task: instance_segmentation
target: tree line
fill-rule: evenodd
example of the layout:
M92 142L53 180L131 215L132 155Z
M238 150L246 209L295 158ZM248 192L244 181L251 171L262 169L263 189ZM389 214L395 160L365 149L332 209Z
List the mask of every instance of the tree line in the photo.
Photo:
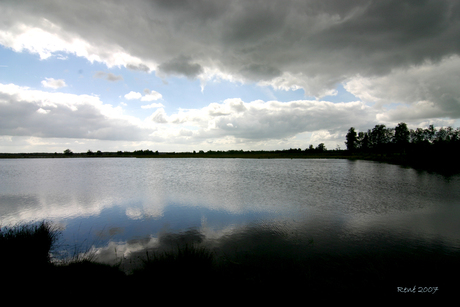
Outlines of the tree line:
M294 148L279 150L229 150L225 151L221 150L210 150L206 151L202 150L190 152L165 152L153 151L148 149L144 150L125 151L109 152L102 152L99 150L95 152L88 150L87 152L75 153L69 149L65 149L62 153L66 156L72 156L76 155L81 156L143 156L170 155L182 155L186 154L201 155L205 154L209 155L224 154L236 155L245 154L261 154L270 153L274 154L285 153L317 153L326 152L327 149L323 142L314 147L312 145L304 150L300 148ZM55 155L59 154L56 151L54 154Z
M421 154L446 152L450 153L457 152L460 148L460 128L454 129L451 127L436 129L432 124L427 128L408 129L407 124L402 122L393 128L387 128L384 124L376 125L374 128L358 132L352 126L348 131L345 142L348 152L355 152L386 153L395 153L412 154L416 153Z

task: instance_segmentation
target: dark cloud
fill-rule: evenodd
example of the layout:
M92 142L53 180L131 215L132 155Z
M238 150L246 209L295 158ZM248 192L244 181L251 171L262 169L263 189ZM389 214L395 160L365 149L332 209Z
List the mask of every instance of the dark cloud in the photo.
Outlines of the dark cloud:
M460 49L460 19L458 18L459 6L452 1L397 1L375 1L367 3L359 9L349 18L322 31L311 36L310 40L314 50L329 50L328 54L337 55L341 53L343 58L354 59L347 66L355 73L368 74L385 74L395 68L421 64L428 60L437 61L448 55L459 53Z
M127 64L126 67L131 70L138 71L150 72L150 68L146 65L142 64L134 65L136 64Z
M275 36L281 32L288 21L288 14L289 7L279 1L247 1L238 3L241 5L231 7L235 14L227 15L227 24L222 30L223 38L227 46L235 45L251 44L259 42L271 36Z
M327 1L319 0L304 1L292 0L255 1L176 1L156 0L152 1L134 0L129 2L97 1L59 2L43 0L32 3L12 2L3 5L14 17L5 17L4 25L24 22L29 25L45 28L43 17L59 26L64 35L73 35L86 40L98 49L102 58L110 53L110 49L116 47L139 59L160 64L159 71L168 74L178 74L193 78L203 72L205 68L211 68L252 80L266 80L284 74L302 74L306 79L320 77L324 88L334 86L337 80L343 81L358 74L362 76L386 74L397 68L423 64L426 60L437 61L444 57L460 53L460 4L455 0L387 1L362 0L353 2L338 0ZM147 72L148 65L125 63L128 68ZM314 93L316 88L306 89Z
M192 79L203 72L202 66L196 63L193 63L190 57L180 56L178 57L166 62L159 65L158 68L160 74L165 73L163 74L170 75L183 75L188 78Z
M188 18L181 18L181 20L194 19L204 21L221 17L231 6L231 1L198 0L178 0L176 1L160 0L149 1L152 9L156 11L160 11L165 14L173 14L175 15L180 14L184 14Z
M240 71L241 74L245 76L249 79L258 81L265 80L270 80L281 75L282 73L280 70L274 67L270 66L257 64L253 63L244 67Z

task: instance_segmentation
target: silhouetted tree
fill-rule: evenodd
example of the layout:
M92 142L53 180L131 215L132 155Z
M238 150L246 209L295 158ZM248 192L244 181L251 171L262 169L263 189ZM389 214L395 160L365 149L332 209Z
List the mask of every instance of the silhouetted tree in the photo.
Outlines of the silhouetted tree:
M64 155L73 155L73 153L70 149L66 149L65 151L64 149Z
M405 123L401 122L396 127L394 131L394 142L398 151L405 151L406 148L409 143L410 137L410 132Z
M357 141L356 146L360 151L367 151L369 148L369 140L368 133L366 132L359 132L357 137Z
M435 134L435 136L433 142L435 144L441 144L448 143L449 141L449 136L452 130L451 126L445 129L446 128L441 127Z
M410 130L410 142L416 145L428 145L429 143L427 136L427 131L421 128L417 128L416 130Z
M323 152L327 150L324 143L320 143L316 148L316 151L321 152Z
M387 129L385 125L376 125L369 134L369 141L371 148L375 151L383 151L388 147L385 145L389 144L393 137L393 133L392 129Z
M348 131L347 135L346 136L346 141L345 143L347 147L347 151L348 150L351 152L355 151L357 144L357 134L354 127L351 127Z
M155 153L151 150L147 149L145 150L135 150L133 153L137 155L152 155Z
M424 130L426 140L430 143L433 143L435 139L436 134L436 130L433 125L429 125L429 127L428 128Z

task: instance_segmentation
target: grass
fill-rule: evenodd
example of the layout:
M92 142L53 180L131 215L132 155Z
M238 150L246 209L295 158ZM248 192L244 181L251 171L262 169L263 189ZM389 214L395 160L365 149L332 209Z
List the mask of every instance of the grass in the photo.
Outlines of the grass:
M51 260L50 253L59 236L59 232L58 228L47 222L42 222L25 225L18 225L11 227L0 227L0 245L2 250L0 254L0 262L5 266L13 267L20 265L29 269L40 268L48 266Z
M41 296L51 292L66 295L76 301L88 302L84 300L92 295L103 303L112 300L119 303L121 293L135 295L126 299L130 302L145 299L145 295L163 296L167 293L174 295L186 295L189 300L199 295L221 294L229 299L248 295L259 298L288 297L348 297L365 299L369 294L373 297L418 300L437 299L456 293L458 284L452 278L460 274L460 252L448 252L441 248L430 250L421 247L394 250L390 252L363 251L345 254L317 254L300 258L284 256L280 253L245 252L228 255L219 255L198 244L177 245L176 248L160 252L146 252L142 265L133 274L127 275L118 267L98 263L93 259L75 259L59 265L52 263L50 253L59 234L58 229L49 223L44 222L31 225L21 225L10 228L2 227L0 234L1 262L3 269L3 280L9 281L11 289L33 290ZM437 293L405 293L397 291L398 287L407 289L415 287L437 287Z

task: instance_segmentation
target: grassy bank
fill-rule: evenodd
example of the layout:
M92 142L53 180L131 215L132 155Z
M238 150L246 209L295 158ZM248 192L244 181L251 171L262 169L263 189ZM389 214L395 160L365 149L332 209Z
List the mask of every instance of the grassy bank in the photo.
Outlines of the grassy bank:
M35 225L1 229L0 242L3 271L3 279L12 290L18 289L50 297L57 294L69 297L74 301L87 302L97 300L102 303L145 300L145 296L162 296L172 291L173 301L178 301L186 292L186 301L199 295L211 298L215 294L224 295L220 299L225 301L237 297L244 299L245 295L262 300L278 297L292 298L335 297L349 297L360 300L372 295L378 299L417 300L435 300L456 295L457 283L451 278L460 273L460 253L447 252L441 248L435 250L417 249L392 251L385 254L370 251L339 255L323 254L299 259L294 257L246 252L242 254L220 255L197 245L185 245L160 253L146 253L142 266L129 275L122 272L119 266L110 266L91 261L68 261L63 265L52 264L49 253L59 233L51 224L40 223Z

